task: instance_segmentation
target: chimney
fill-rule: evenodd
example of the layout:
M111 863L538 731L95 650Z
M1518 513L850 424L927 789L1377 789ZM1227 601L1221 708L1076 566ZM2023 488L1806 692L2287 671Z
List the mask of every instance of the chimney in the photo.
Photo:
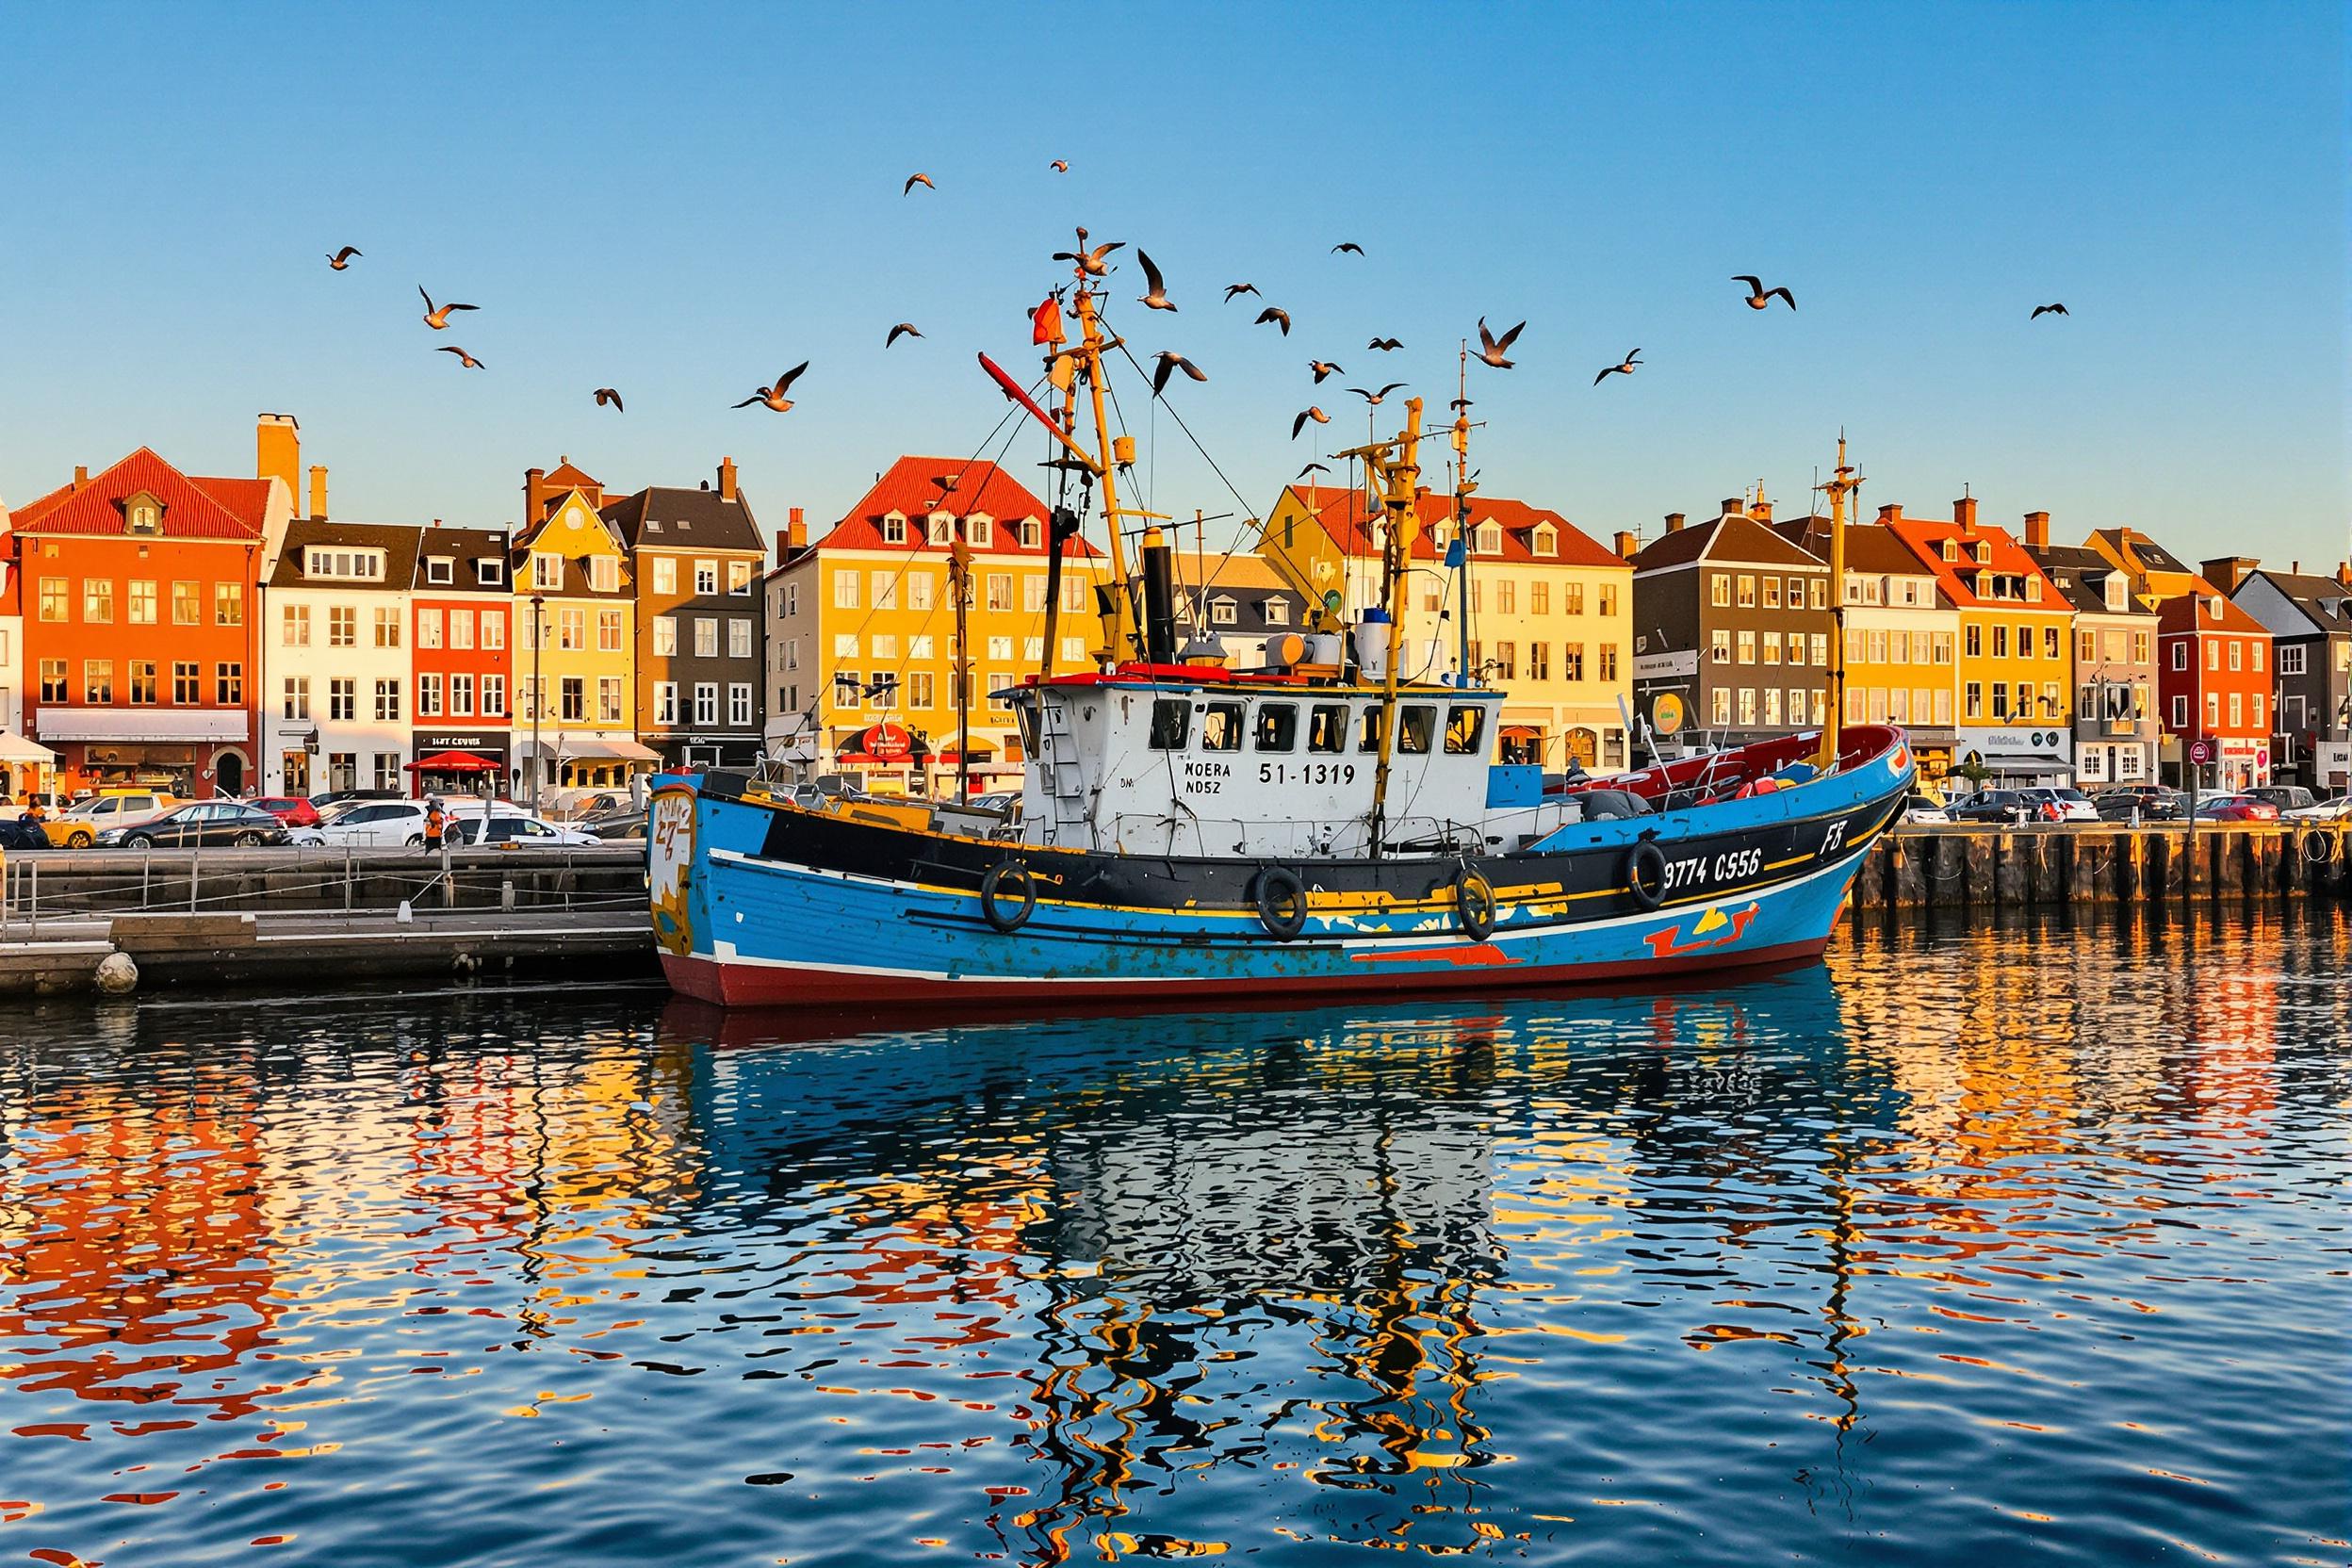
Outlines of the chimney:
M1679 512L1666 514L1664 520L1666 532L1670 533L1680 531L1685 526L1686 514Z
M1720 515L1724 516L1743 515L1743 498L1727 498L1722 501Z
M256 477L263 480L275 479L284 483L289 509L299 506L301 492L300 436L298 420L291 415L265 413L256 416Z
M77 491L87 486L89 480L89 470L86 465L77 465L74 469L74 488Z
M1640 547L1638 535L1630 531L1620 531L1614 534L1615 553L1622 558L1629 560L1638 553Z
M531 527L541 520L547 491L544 469L537 467L527 468L525 475L525 489L524 528Z
M324 518L328 514L328 467L322 465L312 465L309 469L309 515L314 518Z
M722 457L718 471L718 493L723 500L731 502L737 499L737 467L731 457Z
M1977 527L1978 501L1970 496L1953 501L1953 518L1963 534L1973 533Z
M2348 588L2352 588L2352 560L2348 560L2339 565L2335 574L2337 580Z
M1877 515L1877 522L1881 525L1888 525L1902 519L1900 503L1891 503L1880 506Z
M2024 514L2026 540L2028 547L2038 552L2049 548L2050 533L2050 514L2046 511L2036 511Z
M787 539L791 549L796 552L806 547L808 542L804 507L794 506L789 509L787 531Z
M1773 503L1759 496L1750 506L1750 515L1758 522L1769 524L1772 519Z
M2224 595L2233 594L2250 573L2259 568L2260 563L2258 558L2226 557L2205 561L2200 564L2200 575L2218 587Z

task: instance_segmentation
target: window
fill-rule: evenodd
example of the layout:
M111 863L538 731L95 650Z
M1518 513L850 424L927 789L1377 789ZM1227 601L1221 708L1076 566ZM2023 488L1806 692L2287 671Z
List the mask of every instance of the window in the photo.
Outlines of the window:
M749 617L731 617L728 621L728 657L739 659L755 657L753 643L754 623Z
M694 591L698 596L715 594L719 585L718 563L714 560L697 560L694 564Z
M735 727L748 727L753 721L752 701L752 685L746 682L729 683L728 695L728 723Z
M2206 668L2210 671L2218 671L2220 667L2220 659L2221 647L2217 639L2206 642Z
M2259 734L2264 728L2264 694L2258 693L2249 694L2250 710L2249 714L2250 727Z
M1742 629L1737 632L1737 662L1743 665L1756 663L1755 634L1754 630Z
M625 645L624 612L618 610L604 610L597 612L598 640L597 645L600 652L622 652Z
M1228 752L1240 750L1243 732L1243 705L1236 701L1218 700L1203 704L1201 712L1200 745L1202 750L1212 752Z
M503 611L482 610L479 616L480 646L485 650L499 650L505 646L506 616ZM469 647L475 623L475 617L466 611L451 612L451 647Z
M2299 644L2280 647L2278 657L2278 673L2283 676L2300 676L2306 673L2306 648Z
M1042 531L1039 519L1033 516L1022 519L1017 526L1017 535L1020 547L1026 549L1038 549L1042 547Z
M1785 634L1788 663L1793 666L1804 666L1806 662L1806 634L1792 631ZM1903 640L1899 633L1896 640L1899 646Z
M600 724L611 725L621 722L624 712L624 678L613 676L598 677L597 685L597 719Z
M243 701L243 669L241 662L220 662L216 664L216 701L224 706L241 705Z
M281 718L289 721L307 721L310 716L310 684L308 677L287 677L283 680ZM175 700L188 700L179 696L180 671L188 667L175 663Z
M1737 580L1737 602L1740 608L1756 608L1757 591L1756 578L1750 574L1740 574Z
M905 686L906 705L912 709L927 710L934 707L936 688L935 676L929 672L916 671L908 674Z
M992 547L993 540L992 519L985 515L974 514L964 519L964 531L966 542L973 547Z
M197 705L202 703L201 666L196 661L173 662L173 702L186 705ZM303 717L308 717L308 683L306 679L302 682Z
M2062 642L2060 629L2054 626L2043 628L2043 657L2054 660L2061 657Z
M1086 662L1087 653L1085 638L1081 637L1064 637L1060 644L1060 659L1065 664L1079 665Z
M1732 661L1732 649L1731 633L1727 629L1715 629L1710 635L1710 658L1714 664L1729 664Z
M1161 751L1180 751L1185 749L1188 738L1191 709L1188 701L1179 698L1158 698L1153 701L1149 743L1151 749Z
M1311 709L1307 743L1309 752L1327 755L1337 755L1345 752L1348 723L1348 708L1342 704L1317 704Z
M1762 608L1777 609L1781 607L1781 582L1778 578L1767 577L1762 580Z
M584 722L586 715L585 682L581 677L561 678L559 684L559 716L564 722L576 723Z
M1556 557L1558 553L1558 532L1549 523L1540 525L1533 531L1531 549L1535 556L1547 558Z
M575 651L584 649L586 639L586 612L582 610L562 610L558 616L559 634L558 645L560 649Z
M1710 708L1710 723L1717 727L1728 727L1732 717L1732 693L1729 687L1718 687L1712 689Z
M1711 575L1711 604L1715 607L1730 607L1730 579L1728 574L1716 573Z
M1778 727L1781 723L1781 690L1777 688L1764 688L1763 693L1763 723L1769 727Z
M401 716L400 683L396 679L380 679L374 682L374 718L380 722L397 722Z
M2007 719L2010 715L2009 687L2006 683L1996 681L1991 683L1992 715L1995 719Z
M596 555L589 559L589 575L591 591L598 593L615 593L619 586L619 564L617 558L610 555Z
M126 619L131 624L155 624L157 618L157 582L154 580L134 580L128 583Z
M439 649L443 645L444 621L442 612L436 609L419 608L417 613L416 645L419 649Z
M928 517L926 536L929 546L948 548L955 541L955 523L953 515L942 512L933 514Z
M1474 552L1482 555L1495 555L1500 553L1502 548L1502 531L1497 524L1487 522L1477 527L1474 532Z
M1756 721L1756 690L1750 687L1740 687L1738 693L1738 705L1739 722L1742 727L1753 726Z
M1217 626L1234 626L1238 624L1237 602L1230 596L1218 596L1210 600L1210 619L1212 624Z
M1428 755L1431 748L1436 726L1436 710L1433 706L1414 704L1402 707L1398 712L1396 745L1398 752L1407 755Z
M482 586L499 586L505 581L505 563L496 559L477 559L475 564L478 581Z
M2078 631L2076 658L2079 663L2087 665L2097 662L2097 634L2089 630Z
M1964 712L1969 720L1981 720L1984 715L1984 692L1983 683L1976 681L1965 682Z
M1516 613L1516 602L1515 584L1512 580L1506 578L1499 580L1496 585L1497 596L1496 604L1498 613L1507 614Z
M1445 752L1449 755L1479 755L1483 725L1484 710L1475 705L1462 704L1450 707L1447 713L1444 745Z
M2230 692L2228 698L2230 727L2233 729L2242 727L2244 721L2243 694L2237 692Z
M381 606L375 608L373 619L374 646L381 648L397 648L402 645L400 612L397 606Z
M69 580L62 578L44 578L41 580L39 618L43 622L64 623L69 619Z
M242 626L244 620L242 582L220 582L215 584L215 625L225 627Z
M454 579L454 559L447 557L428 557L425 564L425 576L428 585L452 585Z
M1357 749L1360 753L1376 754L1380 749L1382 736L1383 715L1382 709L1377 705L1366 705L1358 710L1357 735Z
M2186 638L2175 640L2171 647L2171 667L2175 672L2185 671L2188 667L2188 644Z
M1618 677L1618 646L1611 642L1599 645L1598 677L1602 681L1615 681Z
M695 725L705 727L716 725L718 712L718 686L711 682L700 682L694 686L694 717Z
M991 636L987 639L987 657L992 661L1010 661L1013 657L1013 639L1008 636Z
M652 652L655 657L673 657L677 651L677 625L675 616L662 615L653 618L651 631Z
M201 625L202 615L201 585L198 581L182 580L173 582L173 625Z
M1779 638L1768 630L1763 636L1762 648L1764 657L1762 662L1768 665L1777 665L1781 662L1782 645Z
M677 588L677 562L672 558L657 556L651 559L650 568L651 589L656 594L667 596L675 593Z
M498 674L484 674L481 679L481 701L479 712L482 717L498 717L506 710L506 677Z
M987 575L987 609L992 612L1010 612L1013 606L1013 580L1009 574L990 573Z
M442 710L443 697L443 677L433 673L423 673L417 677L416 715L420 718L439 716Z
M1065 578L1062 586L1062 609L1065 612L1081 613L1088 610L1089 583L1086 579L1073 576Z
M564 577L562 557L549 553L534 552L531 557L532 587L541 590L556 590L563 586Z
M893 513L886 514L879 522L879 531L882 542L887 545L899 546L906 543L906 520L904 515Z
M152 661L131 661L128 664L128 700L134 705L154 705L157 699L157 664Z
M1983 649L1981 626L1972 624L1964 628L1964 641L1966 656L1973 660L1981 657Z
M1496 679L1504 681L1516 679L1516 645L1514 642L1504 641L1496 643L1494 662L1494 675Z
M695 617L694 624L694 655L699 658L716 657L718 650L718 623L716 617Z
M70 701L67 662L61 659L43 659L39 662L39 679L40 700L45 703L66 703Z
M154 535L161 532L160 505L155 498L142 492L127 504L125 510L125 532L136 535Z
M472 675L460 673L449 676L448 710L451 716L470 716L474 713L475 678Z
M329 645L335 647L355 646L357 616L355 607L338 606L329 608Z
M2248 644L2250 654L2250 668L2257 673L2262 673L2264 667L2264 645L2259 641L2253 641Z
M384 575L384 553L380 550L312 547L305 550L303 575L315 578L360 580L382 580Z
M2006 658L2009 653L2009 628L2004 624L1996 624L1991 629L1991 652L1995 659ZM2031 657L2031 638L2022 640L2020 657Z
M1548 681L1550 678L1550 644L1538 642L1529 644L1527 651L1527 673L1530 681ZM1570 675L1567 678L1578 678Z
M1605 617L1614 616L1618 612L1619 594L1618 586L1612 582L1599 585L1597 596L1598 612Z
M2243 643L2233 639L2229 642L2227 649L2228 666L2232 672L2242 668L2242 656Z
M746 596L751 592L752 564L746 561L729 561L727 565L727 582L728 595Z
M1266 702L1258 707L1254 730L1254 749L1261 752L1290 753L1297 747L1298 710L1294 703Z
M833 602L836 609L857 609L860 607L860 577L857 570L835 570Z
M84 580L83 590L84 597L83 618L86 623L105 624L113 622L114 592L112 580L89 579Z

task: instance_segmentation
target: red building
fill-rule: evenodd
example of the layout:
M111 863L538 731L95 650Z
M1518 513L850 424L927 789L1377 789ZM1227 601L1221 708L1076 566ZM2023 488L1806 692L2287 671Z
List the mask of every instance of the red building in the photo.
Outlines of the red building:
M2159 703L2178 781L2185 783L2185 745L2200 737L2213 741L2214 762L2200 777L2202 787L2235 790L2271 782L2271 635L2245 610L2206 584L2199 591L2167 600L2159 610Z
M284 531L292 498L281 480L188 476L144 447L96 475L78 467L72 482L16 510L3 545L21 576L26 734L57 754L58 788L65 793L106 784L148 784L188 797L239 793L255 784L259 656L258 574L267 541Z
M511 740L513 595L508 577L511 540L506 531L442 527L437 520L418 539L412 590L413 749L419 767L411 771L412 793L504 793L512 763Z

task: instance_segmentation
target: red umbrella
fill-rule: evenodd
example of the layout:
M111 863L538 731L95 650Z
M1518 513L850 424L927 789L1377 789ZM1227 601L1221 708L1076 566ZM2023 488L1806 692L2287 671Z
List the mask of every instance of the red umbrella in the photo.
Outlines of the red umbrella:
M474 753L450 749L421 758L406 765L404 771L441 773L497 772L503 766L499 762Z

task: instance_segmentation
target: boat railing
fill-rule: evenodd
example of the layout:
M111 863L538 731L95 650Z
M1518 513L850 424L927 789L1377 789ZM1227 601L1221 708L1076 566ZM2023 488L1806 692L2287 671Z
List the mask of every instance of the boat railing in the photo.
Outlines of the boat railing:
M1330 824L1288 818L1249 820L1164 812L1119 812L1110 819L1111 842L1129 853L1196 855L1221 858L1237 856L1298 857L1360 856L1365 852L1365 825L1359 819ZM1410 815L1389 819L1386 841L1390 853L1410 856L1479 855L1488 852L1480 824L1429 815Z

